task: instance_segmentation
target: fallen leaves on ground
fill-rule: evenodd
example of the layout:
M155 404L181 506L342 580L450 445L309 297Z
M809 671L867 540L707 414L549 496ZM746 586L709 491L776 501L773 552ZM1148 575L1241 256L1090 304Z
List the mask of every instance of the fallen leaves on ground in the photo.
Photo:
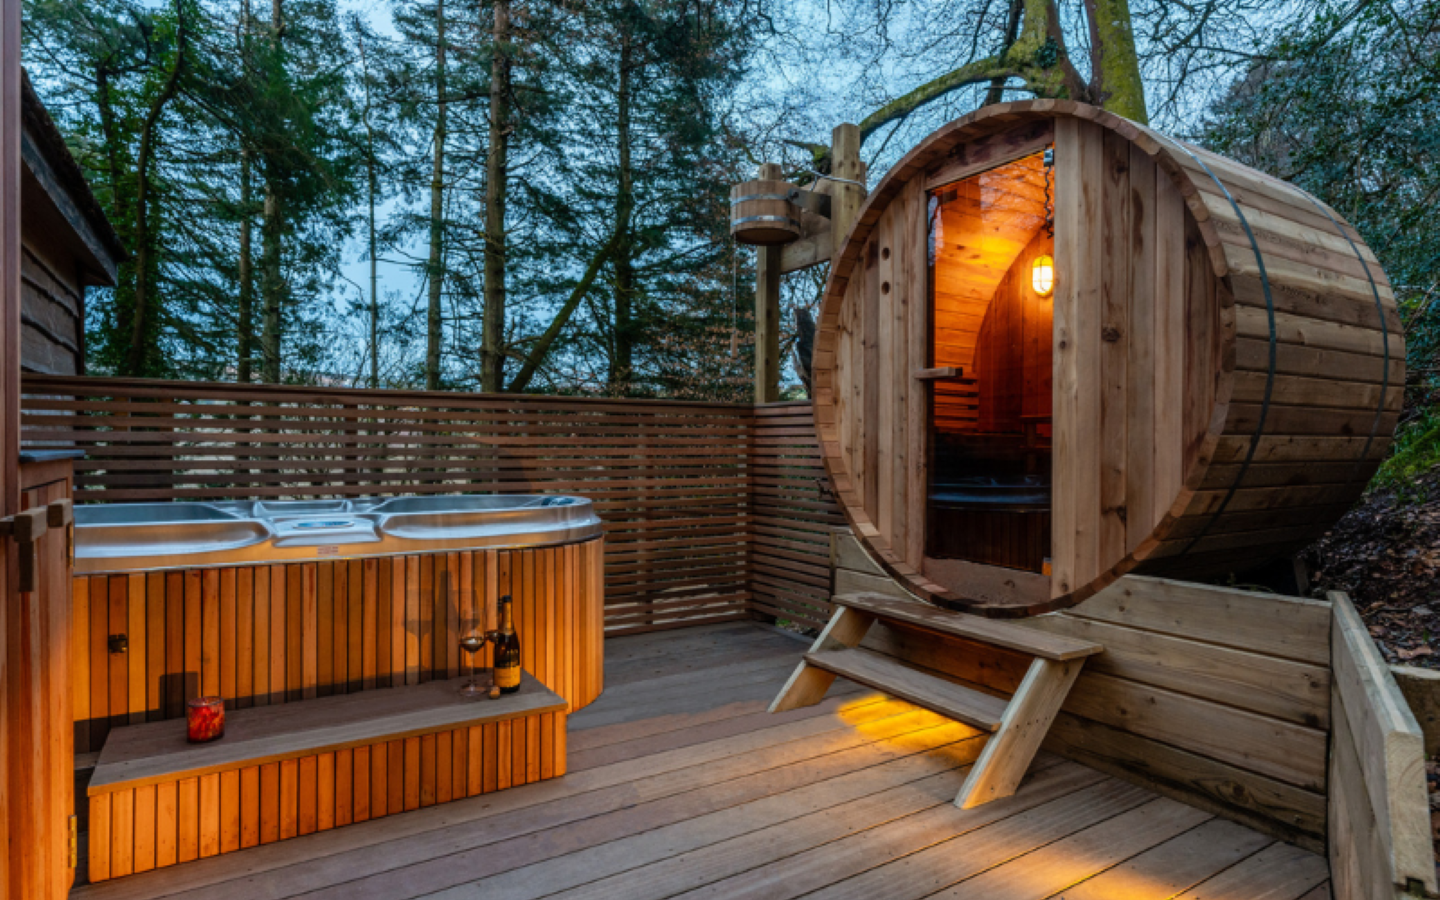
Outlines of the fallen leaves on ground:
M1387 662L1440 669L1440 552L1440 471L1431 471L1403 496L1392 491L1372 491L1304 554L1316 596L1333 589L1349 593Z

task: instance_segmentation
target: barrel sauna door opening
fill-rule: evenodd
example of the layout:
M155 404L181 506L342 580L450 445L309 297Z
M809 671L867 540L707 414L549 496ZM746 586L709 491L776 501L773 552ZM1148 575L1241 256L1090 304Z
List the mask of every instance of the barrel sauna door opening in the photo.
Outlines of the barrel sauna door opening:
M930 382L928 491L926 510L926 556L1042 573L1051 553L1053 308L1055 282L1054 253L1054 172L1042 151L932 190L928 200L930 279L930 349L933 378Z

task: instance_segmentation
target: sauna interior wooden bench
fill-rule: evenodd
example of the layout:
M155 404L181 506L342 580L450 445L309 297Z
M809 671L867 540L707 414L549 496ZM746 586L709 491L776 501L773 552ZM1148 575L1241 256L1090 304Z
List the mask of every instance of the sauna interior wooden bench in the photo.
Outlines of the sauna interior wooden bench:
M526 672L519 692L494 700L466 701L456 693L464 678L227 712L226 735L215 743L188 744L184 719L113 729L100 755L89 786L89 880L97 882L563 775L566 768L566 702Z

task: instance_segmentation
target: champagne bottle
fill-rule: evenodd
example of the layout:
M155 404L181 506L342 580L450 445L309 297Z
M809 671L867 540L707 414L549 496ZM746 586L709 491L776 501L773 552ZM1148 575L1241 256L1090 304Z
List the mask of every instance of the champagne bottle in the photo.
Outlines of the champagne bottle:
M521 679L521 653L519 640L514 628L511 596L505 595L499 599L499 610L500 622L494 650L494 681L502 693L513 693L519 690Z

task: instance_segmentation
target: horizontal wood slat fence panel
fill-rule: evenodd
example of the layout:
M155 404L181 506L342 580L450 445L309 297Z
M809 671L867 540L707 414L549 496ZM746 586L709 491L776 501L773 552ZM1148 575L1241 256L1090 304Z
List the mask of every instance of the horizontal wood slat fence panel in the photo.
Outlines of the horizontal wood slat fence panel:
M750 457L755 415L750 405L169 382L147 380L32 376L24 381L23 436L29 447L79 447L87 457L76 462L76 502L304 498L468 492L567 493L590 497L605 523L606 634L619 634L749 617ZM815 578L812 571L767 576L791 593ZM808 405L800 405L792 418L808 420Z
M754 610L811 627L822 628L832 614L830 574L830 532L845 527L844 515L831 494L813 424L810 401L757 405L755 409L752 458L750 588Z

